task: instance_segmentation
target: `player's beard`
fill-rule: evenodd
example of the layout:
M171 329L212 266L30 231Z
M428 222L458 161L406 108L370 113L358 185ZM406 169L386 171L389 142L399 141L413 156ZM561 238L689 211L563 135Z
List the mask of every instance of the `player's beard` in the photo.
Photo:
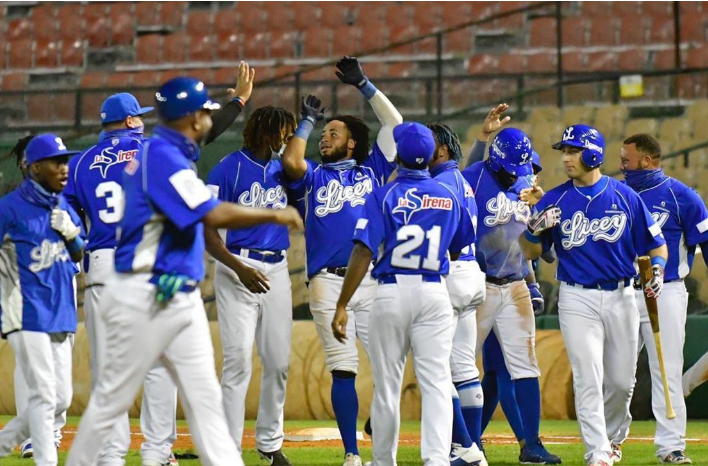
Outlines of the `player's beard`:
M501 168L497 174L497 180L507 189L514 185L518 178L518 177L509 173L505 169Z
M345 145L344 145L334 150L330 155L324 156L326 155L321 154L323 162L326 163L332 163L337 162L346 158L347 154L347 149Z

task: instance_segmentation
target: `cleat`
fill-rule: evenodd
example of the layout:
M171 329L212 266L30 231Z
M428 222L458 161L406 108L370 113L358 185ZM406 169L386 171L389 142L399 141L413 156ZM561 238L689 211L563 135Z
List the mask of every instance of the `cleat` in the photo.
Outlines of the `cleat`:
M523 445L519 459L520 464L530 464L543 465L547 464L554 465L561 464L562 462L559 456L549 453L538 438L534 443Z
M485 457L474 442L468 449L457 443L453 443L450 455L450 466L487 466L487 462Z
M613 464L619 463L622 459L622 455L621 444L619 444L611 443L611 447L610 462Z
M151 460L142 460L142 466L179 466L178 461L175 456L171 451L170 455L165 463L160 463L159 461Z
M589 465L587 466L611 466L610 463L601 460L594 463L592 463Z
M266 461L273 466L292 466L292 465L286 456L282 452L280 449L272 452L264 452L258 449L258 454L260 458Z
M677 450L672 452L667 455L659 461L664 464L692 464L692 460L686 456L684 451L681 450Z
M174 454L174 453L171 452L167 462L166 464L170 466L179 466L178 460L176 458Z
M21 458L32 458L33 456L33 451L32 444L29 442L21 444Z
M362 466L362 462L360 456L352 453L347 453L345 457L345 462L344 460L343 466Z

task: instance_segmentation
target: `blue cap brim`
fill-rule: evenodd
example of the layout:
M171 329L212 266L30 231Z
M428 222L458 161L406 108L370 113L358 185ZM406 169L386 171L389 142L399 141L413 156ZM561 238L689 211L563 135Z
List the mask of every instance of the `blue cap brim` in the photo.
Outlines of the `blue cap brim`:
M150 112L154 110L154 107L142 107L137 115L140 116Z
M524 163L526 164L519 165L517 166L515 172L516 170L515 176L519 177L523 176L527 176L533 174L533 170L532 165L531 163Z
M552 145L552 149L557 150L561 150L563 145L564 146L569 146L576 147L585 148L584 144L580 142L572 141L561 141Z

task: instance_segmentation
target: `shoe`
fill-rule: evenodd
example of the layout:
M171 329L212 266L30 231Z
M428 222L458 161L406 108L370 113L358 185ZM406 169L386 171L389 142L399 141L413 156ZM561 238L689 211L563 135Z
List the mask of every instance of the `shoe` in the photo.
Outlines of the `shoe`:
M622 459L622 455L621 444L619 444L611 443L611 447L610 462L613 464L619 463Z
M684 451L677 450L670 453L660 460L661 463L668 464L692 464L692 460L686 456Z
M450 466L487 466L487 462L483 453L482 453L474 442L468 449L457 443L453 443L450 455Z
M598 461L587 466L611 466L610 464L604 461L600 460Z
M266 453L260 450L258 450L259 457L264 460L268 462L271 466L292 466L292 465L286 456L282 452L280 449L275 451Z
M167 463L168 466L179 466L178 460L177 459L174 454L174 453L171 452Z
M362 466L362 462L360 456L352 453L347 453L345 457L345 462L344 460L343 466Z
M536 441L525 445L522 449L519 458L519 462L522 464L535 464L542 465L547 464L554 465L563 463L558 455L554 455L547 451L540 440L539 438Z
M143 465L141 466L177 466L179 465L178 461L175 456L174 453L170 453L170 455L165 463L160 463L159 461L149 460L143 460L141 464Z
M371 418L369 417L365 423L364 428L365 433L371 437L372 437Z
M22 445L21 446L21 458L32 458L33 456L33 451L32 444L28 442Z

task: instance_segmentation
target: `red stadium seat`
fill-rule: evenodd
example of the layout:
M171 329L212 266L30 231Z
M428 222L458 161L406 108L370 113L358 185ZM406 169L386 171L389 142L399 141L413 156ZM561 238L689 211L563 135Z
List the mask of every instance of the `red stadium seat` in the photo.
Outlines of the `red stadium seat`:
M488 18L497 13L499 9L499 4L492 2L472 2L471 5L472 12L471 12L473 20L479 20L483 19ZM484 27L494 27L491 22L486 24L489 25Z
M237 69L231 68L219 68L214 71L211 84L227 85L231 86L235 83L238 74ZM262 78L259 73L260 69L256 71L256 81Z
M204 69L193 69L189 70L189 75L203 82L208 85L214 82L214 70L208 68Z
M582 8L582 15L588 18L592 18L598 15L606 15L612 10L612 6L614 2L608 1L587 1L580 4Z
M708 30L708 11L700 13L695 13L687 14L683 8L686 3L695 3L693 2L681 2L681 38L682 42L689 42L687 41L703 43L707 41L708 37L706 33Z
M674 50L668 49L666 50L661 50L653 53L653 69L670 69L675 68L675 59Z
M22 90L26 88L28 81L28 75L23 72L21 73L18 72L14 73L5 74L2 78L2 90L9 91Z
M231 33L227 32L223 32L217 37L216 54L218 60L230 60L234 61L242 58L242 54L240 49L241 41L240 37L235 31Z
M589 19L582 17L570 17L563 20L562 29L562 40L563 46L571 46L582 47L586 45L586 40L587 32L590 23Z
M120 8L120 4L115 4L111 5L110 12L111 29L110 44L113 45L125 45L132 44L134 39L133 22L134 24L133 18L127 10L124 7Z
M163 37L162 56L162 62L171 63L182 63L187 61L187 52L189 45L189 37L185 34L181 32L176 32Z
M387 77L408 77L412 75L416 66L412 63L408 62L396 62L394 63L389 63L388 68Z
M612 2L612 7L611 12L621 17L626 17L630 18L634 16L635 17L641 15L642 9L642 2L630 1L623 1L621 2ZM610 11L609 9L604 13L609 13Z
M567 72L581 72L586 71L586 67L584 58L584 54L575 51L573 52L564 52L562 56L562 62L563 70Z
M157 34L150 34L148 35L143 35L138 37L136 43L136 61L139 63L154 64L160 63L161 57L162 37Z
M689 68L695 68L704 67L708 66L708 46L702 45L699 47L694 47L689 49L686 62L686 66Z
M333 49L342 55L355 55L361 51L360 41L363 33L359 27L355 26L345 26L336 29L333 38Z
M65 43L68 41L73 42L77 40L82 41L85 36L85 21L82 14L83 10L83 6L78 3L62 3L57 5L57 17L59 21L59 36Z
M6 40L4 36L0 34L0 69L5 69L6 67Z
M56 67L59 63L59 45L57 41L39 40L35 42L34 63L34 67Z
M236 10L232 9L219 11L214 18L214 28L215 34L219 37L223 34L236 34L239 32L240 22L240 15Z
M270 34L263 32L258 33L253 33L247 34L245 39L242 44L243 50L243 60L265 59L267 56L267 48L270 41Z
M446 28L469 22L472 20L472 6L473 2L442 2L442 11L441 11L443 27Z
M620 52L617 58L617 66L620 71L632 71L648 69L648 57L646 52L638 49L639 50L631 50Z
M368 29L362 26L362 31L363 31L360 42L361 50L364 51L368 51L379 48L383 47L386 43L387 37L386 32L386 28L379 27L371 29Z
M421 34L427 34L443 28L442 12L443 6L440 2L415 2L413 5L413 23Z
M530 55L527 58L526 70L530 72L555 72L557 65L557 54L550 52L543 52Z
M266 13L266 19L267 23L263 25L269 31L273 32L277 30L289 30L293 28L293 10L297 6L288 2L263 2L263 8ZM336 4L332 3L333 10Z
M130 72L123 72L119 73L109 73L106 84L106 88L111 89L123 89L130 85L131 80L132 76ZM115 91L118 92L124 92L122 91Z
M8 43L8 62L7 69L18 69L31 68L32 64L32 58L33 44L30 39L20 39L16 40L13 40Z
M659 16L663 16L668 18L672 18L673 14L673 7L672 2L668 1L643 1L642 4L642 12L644 15ZM696 2L686 2L689 3L698 3Z
M320 9L319 20L319 26L336 29L346 27L349 23L353 23L355 18L352 8L347 5L341 4L337 2L329 2ZM295 22L302 21L297 19L296 18Z
M617 69L617 67L615 62L616 58L616 54L612 52L592 52L588 54L587 60L588 62L587 70L595 72L598 71L613 71Z
M63 66L80 67L84 65L85 55L85 42L78 40L72 42L64 40L62 43L61 54Z
M26 97L27 119L32 122L46 122L52 120L51 107L51 96L49 95L28 93Z
M498 59L498 71L504 73L520 73L524 71L524 63L523 56L519 54L515 53L511 53L502 55Z
M664 43L674 43L674 24L672 16L663 16L655 15L651 17L651 26L649 29L650 33L649 38L649 43L653 44ZM664 3L662 2L654 2L657 3ZM652 1L647 3L653 3Z
M307 4L313 6L306 8L293 8L293 28L296 30L301 31L310 27L313 27L313 18L318 17L322 14L321 12L322 8L320 5L321 2L312 2ZM332 2L331 5L338 5L338 3Z
M138 26L151 26L159 24L159 19L158 12L159 2L144 1L146 2L136 2L135 5L135 12L134 12L136 20Z
M90 3L86 5L83 13L85 21L86 37L91 47L107 47L109 44L109 27L107 3Z
M332 48L333 36L333 30L326 28L315 27L309 29L304 32L304 51L306 57L327 57L331 56L333 52Z
M53 95L51 108L52 108L51 114L53 122L72 122L75 116L76 98L73 93L59 93Z
M487 74L496 72L498 65L498 61L495 56L488 54L477 54L469 57L468 64L468 73L473 75L476 74Z
M214 48L214 38L208 31L203 34L195 34L190 37L189 58L190 61L198 61L202 62L207 61L212 61L215 55Z
M158 2L160 7L159 14L159 24L167 26L178 27L182 26L187 2Z
M35 6L32 10L33 36L34 40L58 40L58 24L56 14L56 10L53 3L45 3Z
M530 39L529 43L531 47L556 47L556 18L544 17L533 19L530 23Z
M282 31L280 32L275 32L271 34L271 40L269 52L269 58L294 58L294 43L298 38L298 32L294 31Z
M107 74L103 72L96 72L94 73L90 72L86 72L81 75L81 82L80 84L81 88L101 88L105 87L105 83L107 79Z
M414 38L414 37L418 36L418 32L414 26L394 26L389 28L388 35L388 45ZM418 43L413 43L406 45L397 47L386 52L389 54L412 54L416 52Z
M22 18L9 21L7 25L7 32L6 36L9 41L28 39L32 38L32 25L31 21L27 18Z
M387 2L352 2L351 6L352 10L352 13L356 19L356 25L363 27L368 30L373 27L378 27L385 25L386 5Z
M263 34L267 31L264 27L268 19L267 16L266 11L260 7L259 2L237 2L237 10L240 15L240 31L248 34L253 33L259 33Z
M592 19L590 30L590 39L588 45L593 46L608 46L619 45L617 42L617 38L618 22L616 17L612 16L597 16Z
M200 10L189 12L187 23L187 33L193 36L196 35L202 35L209 34L212 28L214 17L211 10L204 11Z
M140 87L147 86L151 86L155 87L159 86L162 82L161 77L161 72L157 71L142 71L133 73L132 80L132 85Z
M646 18L637 17L631 20L627 20L623 21L619 29L620 37L620 44L625 45L637 45L646 44L648 39L649 30L651 27L651 22ZM590 45L594 45L592 42Z
M526 13L521 14L517 13L495 21L495 26L509 29L522 28L526 19ZM528 6L531 2L507 1L499 2L499 13L504 13L523 8Z
M408 2L385 2L387 8L386 8L384 17L386 23L389 28L407 28L413 25L413 21L412 8Z

